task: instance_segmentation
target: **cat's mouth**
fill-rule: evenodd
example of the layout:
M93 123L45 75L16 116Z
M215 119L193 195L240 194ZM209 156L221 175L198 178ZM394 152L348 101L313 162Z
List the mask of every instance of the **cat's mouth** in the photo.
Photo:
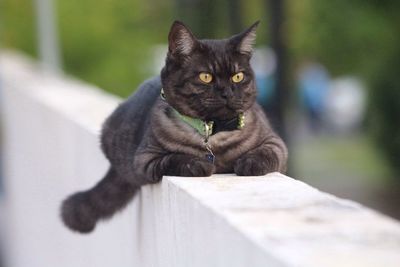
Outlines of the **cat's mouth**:
M226 107L233 110L240 112L243 112L243 101L241 100L234 100L230 101L227 101Z
M223 109L236 110L241 109L243 105L243 101L242 100L226 99L205 99L201 101L203 106L207 108L208 109Z
M206 99L202 101L203 108L204 107L205 107L207 111L207 117L211 116L215 118L222 119L227 119L235 117L240 113L244 111L243 108L243 101L239 100L225 99Z

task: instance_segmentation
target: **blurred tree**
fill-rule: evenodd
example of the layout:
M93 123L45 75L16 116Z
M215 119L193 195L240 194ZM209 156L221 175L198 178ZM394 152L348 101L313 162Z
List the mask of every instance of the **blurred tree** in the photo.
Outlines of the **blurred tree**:
M241 32L243 29L242 5L242 2L239 0L226 0L228 9L229 20L230 30L230 34L235 34Z
M395 31L393 22L386 17L386 12L377 8L366 1L354 0L340 0L332 1L310 0L297 1L292 0L292 14L290 23L292 40L291 45L294 54L303 58L309 58L317 60L327 66L333 75L340 75L352 73L367 76L375 69L376 63L387 57L388 53L393 50L395 43L393 39Z
M386 51L385 55L376 65L373 72L370 76L371 86L370 116L370 121L369 125L380 148L384 151L387 158L398 178L400 178L400 92L400 81L398 75L400 67L400 19L399 15L400 9L400 1L391 0L377 1L375 0L368 0L371 6L375 8L384 17L388 24L392 33L390 40L380 40L384 42L387 41L391 43L390 50Z
M172 21L172 3L168 1L157 0L141 1L122 0L118 1L71 0L56 2L64 68L67 72L121 96L128 96L152 71L151 61L153 45L160 43L165 43L166 37L170 24L164 21ZM24 51L33 56L37 56L35 23L32 0L1 0L0 5L0 39L2 47L12 47Z
M268 0L267 8L268 8L270 16L269 24L271 43L271 47L274 51L276 56L276 63L275 80L273 100L271 101L272 105L266 109L272 121L272 123L280 135L281 135L287 143L288 139L285 126L285 116L289 95L289 86L288 65L286 37L287 32L285 27L286 17L286 1L282 0Z
M37 56L36 47L36 40L35 21L33 7L33 1L25 0L2 0L0 3L0 45L3 47L10 47L24 51L30 55Z
M185 23L190 28L197 38L215 38L217 15L218 17L218 6L217 4L221 1L205 0L176 0L176 4L177 18Z
M400 100L400 79L398 78L400 66L400 49L398 53L393 55L382 67L382 71L376 75L372 85L371 99L369 117L370 117L369 126L380 147L384 152L390 164L395 171L398 177L400 178Z
M168 31L169 23L164 23L171 20L170 4L160 0L138 1L122 0L118 1L70 0L68 1L59 1L60 28L65 66L66 71L119 95L124 97L128 95L145 79L151 75L151 67L152 47L159 42L164 43L166 37L164 33Z

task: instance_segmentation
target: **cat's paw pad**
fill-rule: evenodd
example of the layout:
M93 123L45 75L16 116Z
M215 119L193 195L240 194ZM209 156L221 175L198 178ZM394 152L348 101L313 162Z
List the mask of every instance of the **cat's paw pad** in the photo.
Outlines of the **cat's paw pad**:
M92 231L95 227L97 220L92 208L88 205L85 196L83 192L81 192L73 195L68 198L62 203L61 214L62 219L65 225L72 230L77 231L83 233L88 233Z
M264 175L268 173L268 166L266 162L256 157L242 157L237 160L234 167L234 172L239 176L259 176Z
M214 164L211 163L204 160L198 159L192 159L185 162L183 162L180 167L179 174L180 172L180 176L195 177L205 177L210 176L215 172L215 168Z

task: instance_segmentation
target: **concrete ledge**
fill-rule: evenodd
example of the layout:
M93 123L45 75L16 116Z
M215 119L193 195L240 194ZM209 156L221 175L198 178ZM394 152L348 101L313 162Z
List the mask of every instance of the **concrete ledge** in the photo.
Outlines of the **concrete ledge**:
M205 250L205 255L214 255L208 259L217 259L220 254L225 255L223 264L216 264L211 266L369 266L398 266L400 262L400 228L397 222L353 202L337 198L311 187L304 183L274 172L264 177L239 177L227 175L218 175L212 178L192 179L173 177L164 180L164 187L173 187L181 193L185 193L191 201L187 200L185 205L191 205L177 214L167 210L167 214L174 214L172 221L177 225L183 225L183 232L200 242L195 251ZM230 239L234 235L225 233L222 237L214 234L221 231L233 231L236 237L241 235L243 240L240 248L235 249L236 242ZM217 229L215 224L200 224L195 221L213 216L223 220ZM188 254L185 248L190 247L190 241L184 239L182 247L177 248L179 256ZM191 266L188 259L175 266ZM198 261L205 258L199 255ZM202 266L210 266L203 262Z
M6 201L4 214L7 224L6 232L7 267L32 267L127 266L194 267L214 266L218 267L305 266L400 266L400 226L398 222L353 202L344 200L317 190L304 183L277 173L270 174L264 177L237 177L233 175L216 175L210 178L164 177L162 183L144 187L129 207L109 221L99 225L93 234L83 236L69 232L61 223L58 217L59 202L69 193L92 186L104 173L108 164L100 152L98 141L98 131L103 120L118 103L119 99L102 92L93 87L71 79L39 71L35 65L18 55L3 51L0 55L0 85L4 143L2 148L4 155Z

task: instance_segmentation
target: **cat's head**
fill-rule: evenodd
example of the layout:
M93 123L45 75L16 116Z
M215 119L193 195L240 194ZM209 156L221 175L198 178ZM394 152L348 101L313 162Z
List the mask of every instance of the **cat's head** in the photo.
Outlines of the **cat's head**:
M230 119L245 111L252 106L256 98L256 89L254 75L250 62L256 35L257 22L243 32L226 39L218 40L198 40L182 22L174 21L169 34L169 48L165 66L161 72L162 83L167 102L179 112L185 115L206 120L221 119Z

